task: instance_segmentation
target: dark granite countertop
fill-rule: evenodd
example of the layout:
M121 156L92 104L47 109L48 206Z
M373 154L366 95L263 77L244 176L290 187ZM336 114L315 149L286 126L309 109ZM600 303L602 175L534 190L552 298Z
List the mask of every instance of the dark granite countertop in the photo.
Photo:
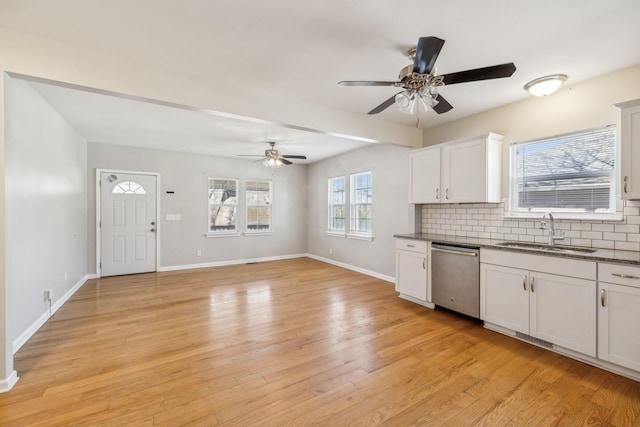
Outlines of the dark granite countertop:
M407 239L428 241L436 243L448 244L508 251L570 258L604 262L611 262L629 264L640 265L640 252L632 251L601 249L591 248L595 251L591 253L577 252L561 252L541 247L515 247L501 246L506 240L463 237L451 235L437 234L413 233L415 234L404 234L394 235L394 237ZM571 247L567 246L557 245L557 246L571 249ZM518 242L526 245L528 242Z

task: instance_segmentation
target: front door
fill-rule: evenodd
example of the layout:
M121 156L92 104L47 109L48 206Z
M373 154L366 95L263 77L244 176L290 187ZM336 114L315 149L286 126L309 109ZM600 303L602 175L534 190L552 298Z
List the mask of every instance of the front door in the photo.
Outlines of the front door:
M121 275L156 271L156 232L157 228L156 197L156 176L152 175L111 172L101 172L100 179L100 225L101 239L100 248L101 276Z

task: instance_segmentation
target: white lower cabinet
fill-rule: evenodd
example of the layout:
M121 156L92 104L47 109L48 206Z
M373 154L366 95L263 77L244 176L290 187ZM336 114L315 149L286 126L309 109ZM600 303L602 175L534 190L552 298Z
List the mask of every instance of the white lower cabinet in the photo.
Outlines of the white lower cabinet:
M596 286L596 263L587 261L489 250L482 249L481 254L480 318L484 321L506 329L534 337L571 350L596 357L596 308L595 304Z
M404 239L396 239L396 284L395 289L403 296L407 296L424 303L428 302L427 301L427 242L423 241Z
M632 266L599 263L598 308L598 358L640 372L640 334L637 329L640 324L640 268Z

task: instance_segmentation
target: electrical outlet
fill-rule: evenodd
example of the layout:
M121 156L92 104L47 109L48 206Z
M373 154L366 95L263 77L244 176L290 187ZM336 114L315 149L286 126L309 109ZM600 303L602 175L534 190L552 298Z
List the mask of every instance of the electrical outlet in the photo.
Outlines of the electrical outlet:
M333 249L331 248L329 248L329 253L330 255L333 254Z
M44 297L45 301L51 301L53 298L53 289L45 289L44 293Z
M198 249L196 252L196 256L201 257L202 255L202 250Z

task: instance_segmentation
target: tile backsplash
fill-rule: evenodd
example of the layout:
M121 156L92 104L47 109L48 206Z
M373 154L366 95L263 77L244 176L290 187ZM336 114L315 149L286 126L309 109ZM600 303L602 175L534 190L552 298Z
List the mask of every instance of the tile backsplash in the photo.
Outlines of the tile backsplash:
M421 233L454 235L459 236L544 243L548 243L548 230L539 230L540 218L517 218L505 217L505 203L500 203L471 204L427 204L421 206ZM565 231L565 239L557 242L557 244L608 249L640 251L640 201L625 201L622 221L602 221L555 219L555 229Z

